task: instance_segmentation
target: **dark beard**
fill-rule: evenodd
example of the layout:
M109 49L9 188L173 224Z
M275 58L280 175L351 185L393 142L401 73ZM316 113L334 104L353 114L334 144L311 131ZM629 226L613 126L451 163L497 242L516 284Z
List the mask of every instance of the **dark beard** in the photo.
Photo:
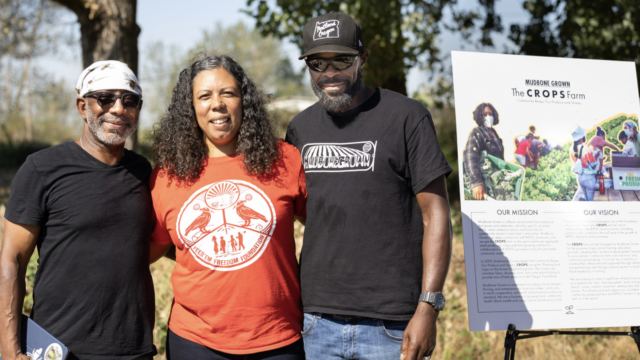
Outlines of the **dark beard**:
M320 78L317 85L311 78L311 86L322 105L328 112L338 114L343 113L346 108L351 104L355 95L359 92L363 85L361 69L358 69L356 81L352 83L349 78L342 76L338 76L331 78ZM343 93L337 92L331 92L328 94L322 90L321 85L328 83L334 83L336 82L344 82L346 85L346 89Z

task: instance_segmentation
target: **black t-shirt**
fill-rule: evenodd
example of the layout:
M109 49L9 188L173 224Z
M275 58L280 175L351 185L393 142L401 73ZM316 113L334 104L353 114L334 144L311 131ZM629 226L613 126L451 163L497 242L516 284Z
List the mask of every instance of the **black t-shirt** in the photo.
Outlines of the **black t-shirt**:
M13 180L5 218L15 223L41 226L37 247L40 261L36 274L33 294L34 304L31 316L33 320L66 345L77 358L97 360L116 359L130 359L143 355L154 355L153 330L155 309L153 284L149 268L149 240L153 225L152 205L148 181L152 170L148 160L126 149L121 162L112 166L103 163L86 152L74 142L67 142L30 155Z
M288 127L286 141L298 147L302 157L308 194L306 227L301 257L301 286L304 311L369 317L388 320L408 320L414 314L421 290L423 223L416 195L436 178L452 171L439 147L431 116L421 103L386 89L376 89L375 93L362 105L338 117L329 115L318 102L295 117Z

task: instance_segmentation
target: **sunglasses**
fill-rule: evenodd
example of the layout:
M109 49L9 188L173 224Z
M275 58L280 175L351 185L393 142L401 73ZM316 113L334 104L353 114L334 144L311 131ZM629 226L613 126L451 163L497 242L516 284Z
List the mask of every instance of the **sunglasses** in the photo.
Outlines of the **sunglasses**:
M95 98L99 106L109 108L113 106L118 99L120 99L124 108L127 109L136 109L140 106L141 100L140 95L133 93L126 93L118 95L114 93L110 92L95 92L84 95L86 97L90 97Z
M329 65L332 65L334 69L339 70L343 70L348 68L352 66L358 56L339 56L332 59L309 59L305 61L309 68L315 71L322 72L326 70Z

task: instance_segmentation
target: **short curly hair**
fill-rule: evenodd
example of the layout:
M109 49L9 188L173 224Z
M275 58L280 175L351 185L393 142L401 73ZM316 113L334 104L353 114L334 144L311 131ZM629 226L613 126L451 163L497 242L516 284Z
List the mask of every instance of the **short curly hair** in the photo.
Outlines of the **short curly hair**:
M282 156L272 119L266 109L266 99L263 93L249 77L238 63L228 56L217 55L207 56L195 61L180 73L178 82L173 91L171 101L155 132L154 156L162 175L168 175L170 179L189 185L195 183L199 178L208 158L208 148L205 141L205 135L198 125L193 103L193 85L195 77L202 71L221 68L230 73L241 88L242 114L242 121L238 134L236 154L241 155L246 173L253 176L269 175L275 168Z
M483 112L485 107L489 107L493 113L494 114L493 119L494 117L493 125L495 125L499 124L499 116L497 111L491 103L480 103L476 108L473 113L473 117L475 122L480 126L482 127L484 125L484 121Z

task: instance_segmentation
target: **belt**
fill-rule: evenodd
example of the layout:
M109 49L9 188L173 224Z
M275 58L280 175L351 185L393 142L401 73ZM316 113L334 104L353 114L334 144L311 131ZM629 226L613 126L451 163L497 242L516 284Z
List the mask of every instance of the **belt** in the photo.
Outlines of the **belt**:
M329 314L332 316L338 318L353 320L360 319L364 319L367 317L359 316L346 315L334 314Z

